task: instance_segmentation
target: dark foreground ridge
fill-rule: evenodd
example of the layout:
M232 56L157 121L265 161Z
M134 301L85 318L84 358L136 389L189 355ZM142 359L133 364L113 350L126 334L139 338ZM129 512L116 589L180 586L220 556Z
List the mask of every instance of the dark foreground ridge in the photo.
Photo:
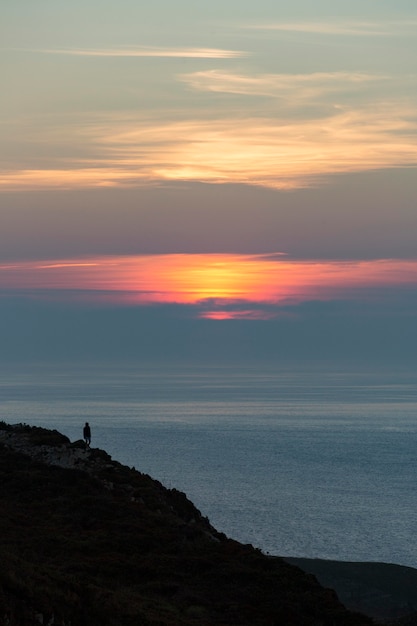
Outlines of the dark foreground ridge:
M323 588L313 576L278 558L271 558L249 545L243 545L216 531L184 494L174 489L167 489L148 476L113 461L103 450L85 448L82 442L70 443L69 439L56 431L22 425L12 426L0 422L0 488L1 492L0 541L0 626L33 626L41 624L52 626L215 626L367 625L372 623L369 618L346 611L333 591Z

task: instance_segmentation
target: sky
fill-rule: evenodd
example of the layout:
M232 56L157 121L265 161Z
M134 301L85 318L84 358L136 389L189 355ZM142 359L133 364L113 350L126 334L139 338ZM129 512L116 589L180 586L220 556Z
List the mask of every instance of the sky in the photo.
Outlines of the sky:
M417 365L417 180L417 8L414 0L331 0L258 1L236 0L155 0L151 3L101 0L3 0L0 10L2 96L0 104L0 361L101 359L172 360L251 362L257 360L306 364L316 360L361 363L369 361L386 366Z

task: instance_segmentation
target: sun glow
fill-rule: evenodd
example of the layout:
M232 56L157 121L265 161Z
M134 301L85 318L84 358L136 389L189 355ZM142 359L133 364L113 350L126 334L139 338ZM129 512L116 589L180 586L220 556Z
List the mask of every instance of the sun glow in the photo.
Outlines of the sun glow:
M417 283L417 259L403 260L331 261L291 260L279 254L265 255L203 254L171 254L122 257L105 257L70 260L54 260L38 262L21 262L0 266L0 290L4 293L19 293L37 297L58 298L67 301L85 301L99 305L105 302L114 304L144 306L170 304L193 307L195 316L212 320L229 319L267 319L285 314L284 307L314 300L355 299L367 299L379 297L383 288L415 287Z

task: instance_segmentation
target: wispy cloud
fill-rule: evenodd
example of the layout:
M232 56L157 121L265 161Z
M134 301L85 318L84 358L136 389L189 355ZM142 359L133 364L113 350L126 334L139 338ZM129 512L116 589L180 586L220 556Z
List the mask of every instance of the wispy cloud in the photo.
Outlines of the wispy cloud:
M247 56L247 53L240 51L212 48L174 47L161 47L139 46L137 47L111 48L102 49L76 48L40 49L32 49L26 51L55 55L63 55L87 57L105 57L126 58L131 57L176 58L226 59L235 58Z
M0 189L52 189L56 188L63 189L106 187L114 187L136 182L140 182L133 172L128 169L108 166L102 167L85 166L80 162L76 164L72 163L65 168L65 161L60 163L60 167L39 169L31 168L21 170L17 169L0 171Z
M47 141L53 155L61 153L65 156L38 164L36 156L32 158L33 165L0 171L0 189L122 187L164 183L168 181L195 181L213 183L240 183L282 189L290 189L312 186L332 175L398 167L415 167L417 163L417 107L405 97L401 99L402 79L362 72L318 72L307 74L246 74L214 69L179 75L179 79L196 91L235 94L242 104L240 116L230 116L230 102L212 103L206 113L190 108L182 112L183 120L166 110L140 115L131 113L82 115L66 126L59 123L42 129L42 136L28 138L33 145ZM260 117L252 96L272 98L269 105L263 106L264 115ZM397 93L399 98L393 98L389 93Z
M409 31L417 27L417 19L409 19L411 20L369 21L340 20L318 21L288 22L280 22L264 24L259 24L248 26L248 28L252 29L268 31L281 31L285 32L314 34L336 36L388 36L401 34L405 31Z
M311 186L329 175L397 167L415 167L417 163L417 109L399 102L356 108L334 108L331 112L313 119L250 117L214 119L198 119L166 122L148 117L142 118L131 116L102 118L92 117L78 131L77 142L89 145L91 157L63 159L51 167L0 172L0 187L7 189L98 187L106 186L130 186L173 181L193 181L217 183L240 183L284 189Z
M386 82L390 77L360 72L319 72L307 74L273 74L245 75L216 69L178 75L179 79L194 89L201 91L206 91L247 95L276 97L284 99L291 99L292 104L304 100L315 100L326 97L331 94L341 94L355 90L362 90L365 84L368 88L370 83Z

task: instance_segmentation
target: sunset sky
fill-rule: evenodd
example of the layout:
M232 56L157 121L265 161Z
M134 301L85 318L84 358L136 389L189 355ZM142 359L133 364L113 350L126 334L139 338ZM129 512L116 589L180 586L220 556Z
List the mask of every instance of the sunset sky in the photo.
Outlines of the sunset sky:
M4 0L0 10L2 97L0 101L0 322L1 359L92 358L278 360L344 359L382 363L417 362L417 7L414 0L349 0L296 0L292 2L231 0L155 0L151 2L95 0Z

